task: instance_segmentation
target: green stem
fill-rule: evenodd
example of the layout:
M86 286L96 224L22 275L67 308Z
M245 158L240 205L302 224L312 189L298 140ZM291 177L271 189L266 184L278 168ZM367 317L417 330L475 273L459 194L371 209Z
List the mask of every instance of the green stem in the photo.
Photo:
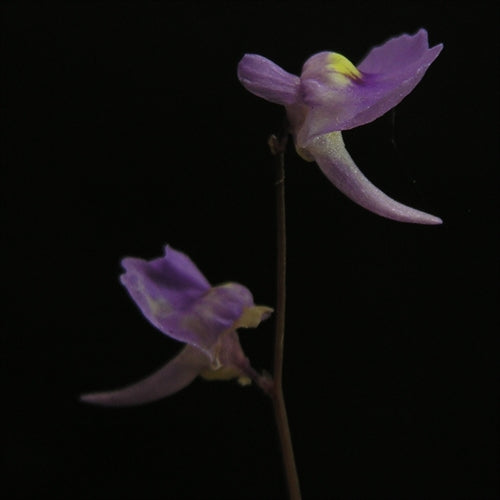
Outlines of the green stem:
M282 385L284 344L286 293L286 229L284 157L287 140L287 134L280 139L273 135L269 139L269 146L276 160L276 203L277 225L277 284L276 325L274 357L274 390L272 394L272 399L281 448L286 478L290 500L301 500L300 486L297 472Z

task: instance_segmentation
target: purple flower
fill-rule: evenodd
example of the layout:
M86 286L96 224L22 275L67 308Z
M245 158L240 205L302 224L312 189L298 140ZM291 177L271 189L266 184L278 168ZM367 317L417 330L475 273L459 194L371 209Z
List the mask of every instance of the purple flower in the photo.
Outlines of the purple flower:
M404 34L372 49L357 68L341 54L330 52L321 52L310 57L304 64L300 78L287 72L266 58L253 54L245 54L238 66L238 78L245 88L254 94L269 101L285 106L296 149L299 155L307 161L315 161L326 176L344 194L363 207L384 217L404 222L427 224L438 224L442 222L439 218L403 205L390 198L368 181L355 164L344 146L341 132L373 121L395 106L413 90L442 49L442 44L429 48L426 31L422 28L414 36Z
M260 380L243 353L236 330L240 328L256 327L271 314L272 308L255 305L250 291L242 285L230 282L212 287L188 256L168 246L165 249L165 256L149 261L136 258L126 258L121 262L126 272L121 277L121 281L146 318L163 333L186 344L179 354L150 376L134 384L118 390L82 395L81 401L108 406L130 406L154 401L175 393L190 383L199 375L208 379L224 379L237 378L243 384L249 383L251 379Z

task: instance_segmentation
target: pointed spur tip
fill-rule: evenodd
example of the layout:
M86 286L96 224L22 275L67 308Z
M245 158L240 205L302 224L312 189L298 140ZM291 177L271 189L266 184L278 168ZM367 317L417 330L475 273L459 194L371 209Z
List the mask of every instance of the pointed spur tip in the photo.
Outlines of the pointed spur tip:
M104 407L124 407L142 404L141 399L130 397L125 397L128 395L122 391L111 391L107 392L98 392L79 395L79 402L86 404Z
M102 393L89 393L85 394L81 394L78 398L79 402L85 403L87 404L102 405L106 405L106 402L105 397L103 401Z
M143 401L141 398L135 397L128 397L119 391L109 391L111 392L81 394L78 399L82 403L96 406L107 407L127 407L140 405L146 402L150 402L147 400Z
M442 219L436 216L417 210L413 209L408 210L409 213L404 215L402 218L397 217L393 218L402 222L406 222L425 225L439 225L443 223Z
M438 225L443 224L443 220L441 218L434 216L429 215L428 222L426 222L426 224L431 225Z
M439 225L443 223L441 218L426 213L403 205L389 198L390 202L386 201L383 207L377 206L371 206L368 204L364 205L365 208L383 217L400 222L424 225Z

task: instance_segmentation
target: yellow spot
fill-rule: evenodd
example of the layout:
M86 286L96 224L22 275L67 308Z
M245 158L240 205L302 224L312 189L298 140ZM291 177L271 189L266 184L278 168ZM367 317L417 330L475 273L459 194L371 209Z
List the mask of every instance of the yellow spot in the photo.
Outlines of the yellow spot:
M269 316L273 311L273 309L265 306L252 306L245 309L240 317L231 328L236 329L241 327L246 328L255 328L259 325L263 318Z
M168 316L172 312L173 308L171 304L162 298L155 299L151 297L144 284L142 281L139 281L137 285L137 289L142 295L146 301L152 316L157 318L161 317L162 318Z
M228 366L223 366L217 369L209 369L205 370L200 373L201 377L207 380L227 380L238 377L241 377L241 373L236 369L232 367Z
M252 382L252 381L249 377L245 376L240 376L237 381L242 386L247 386L251 384Z
M315 160L313 156L305 149L304 148L300 148L297 144L295 144L295 148L298 155L303 159L308 162L314 162Z
M165 300L160 298L156 300L145 294L145 298L148 304L151 314L156 317L164 317L170 314L172 310L172 306Z
M327 61L326 68L329 73L331 73L330 77L338 84L345 85L349 83L353 80L359 80L363 77L361 73L347 58L340 54L331 52L327 57Z

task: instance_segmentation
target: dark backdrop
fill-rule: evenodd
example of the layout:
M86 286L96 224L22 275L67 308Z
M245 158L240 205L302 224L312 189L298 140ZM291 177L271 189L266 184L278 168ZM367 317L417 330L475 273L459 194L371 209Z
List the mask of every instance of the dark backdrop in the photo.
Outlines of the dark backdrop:
M284 110L248 94L236 79L236 64L245 52L260 53L296 74L311 53L333 49L358 62L372 46L401 33L427 28L431 44L444 42L445 48L419 86L392 112L373 123L344 134L348 148L361 169L378 186L398 200L444 218L441 227L414 226L384 220L357 207L333 188L314 164L305 163L289 148L287 167L289 239L289 293L285 369L285 387L304 499L487 499L495 497L496 383L494 352L497 263L498 102L496 13L484 1L461 7L458 3L437 1L429 8L419 2L398 2L384 8L380 2L310 2L299 5L229 2L220 4L172 3L106 5L80 2L58 7L2 6L2 182L5 309L3 334L5 379L3 443L6 498L140 499L285 499L279 450L270 404L256 388L199 381L169 399L136 409L106 410L78 404L78 393L124 385L149 373L178 351L178 345L148 325L119 283L120 259L126 256L159 257L166 242L190 254L211 282L238 281L252 289L257 302L274 306L274 195L272 162L266 143L268 134L280 128ZM243 345L256 368L271 370L272 319L258 329L241 333Z

